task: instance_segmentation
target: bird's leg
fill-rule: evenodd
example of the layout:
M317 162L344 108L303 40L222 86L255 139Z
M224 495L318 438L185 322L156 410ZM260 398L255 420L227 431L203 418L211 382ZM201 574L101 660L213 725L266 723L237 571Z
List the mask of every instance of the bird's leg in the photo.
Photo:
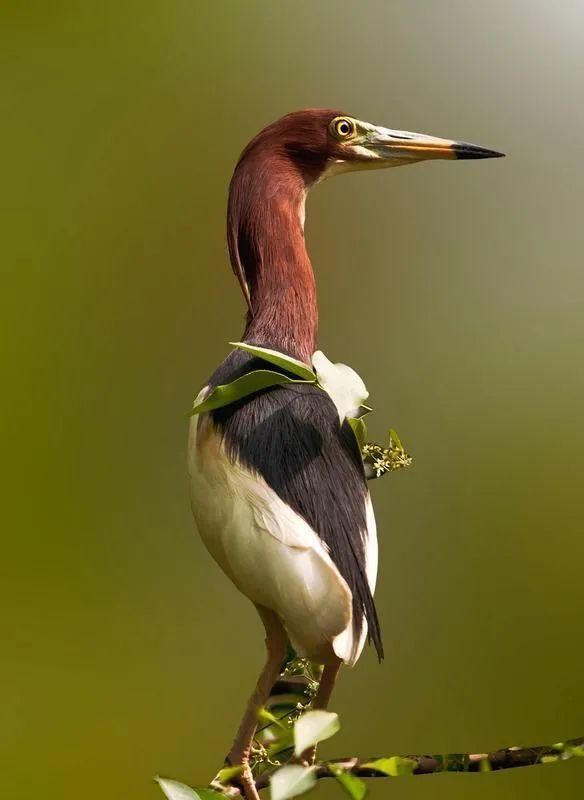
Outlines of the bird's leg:
M326 710L328 706L330 699L342 662L340 658L335 658L335 660L325 665L323 671L322 675L312 706L313 710Z
M325 665L314 700L311 706L312 710L326 710L342 663L342 659L334 658L336 659ZM301 763L308 765L314 765L316 754L316 744L306 750L300 758Z
M260 800L255 784L249 763L251 749L257 725L258 714L268 699L273 686L276 682L280 673L281 666L286 656L288 639L284 627L275 613L258 605L258 611L265 627L266 635L267 660L260 674L257 685L248 702L247 707L233 743L226 760L231 766L239 766L243 768L240 779L240 783L247 800Z

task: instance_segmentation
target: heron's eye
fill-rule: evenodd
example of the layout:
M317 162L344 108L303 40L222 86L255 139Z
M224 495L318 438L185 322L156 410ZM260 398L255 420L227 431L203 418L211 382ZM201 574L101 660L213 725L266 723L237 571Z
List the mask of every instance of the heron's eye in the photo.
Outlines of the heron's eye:
M333 130L335 135L339 138L346 138L354 133L354 125L351 120L345 118L341 118L334 121L333 126Z

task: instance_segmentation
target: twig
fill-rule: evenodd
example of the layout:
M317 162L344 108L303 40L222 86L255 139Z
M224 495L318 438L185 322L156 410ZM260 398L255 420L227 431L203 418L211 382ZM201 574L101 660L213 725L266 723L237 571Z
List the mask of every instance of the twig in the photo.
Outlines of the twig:
M338 767L355 776L369 778L384 778L391 777L388 773L374 767L374 762L380 763L391 761L396 765L395 776L411 774L418 775L445 772L470 772L495 771L568 760L575 757L584 757L584 736L556 744L528 747L513 747L480 754L414 755L401 756L395 759L381 758L360 759L356 757L333 759L317 765L316 778L333 778ZM256 788L261 789L268 785L270 776L265 773L256 779ZM399 769L400 764L407 768Z

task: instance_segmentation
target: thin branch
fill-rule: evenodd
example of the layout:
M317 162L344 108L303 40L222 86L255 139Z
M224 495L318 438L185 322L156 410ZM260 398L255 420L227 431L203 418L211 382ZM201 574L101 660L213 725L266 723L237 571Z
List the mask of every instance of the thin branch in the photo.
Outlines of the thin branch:
M374 762L378 762L379 766L391 760L395 766L395 776L411 774L416 775L431 774L443 772L470 772L495 771L568 760L577 757L584 757L584 736L556 744L528 747L511 747L481 754L413 755L402 756L395 759L381 758L360 759L356 757L330 760L317 765L316 778L333 778L339 768L357 777L374 778L386 778L391 776L386 772L375 768ZM260 789L268 785L270 776L265 773L256 779L256 787Z

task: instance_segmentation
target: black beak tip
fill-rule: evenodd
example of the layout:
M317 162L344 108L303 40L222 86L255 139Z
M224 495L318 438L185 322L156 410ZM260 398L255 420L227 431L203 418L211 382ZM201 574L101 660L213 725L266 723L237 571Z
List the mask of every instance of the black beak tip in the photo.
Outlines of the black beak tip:
M497 158L503 157L506 155L500 152L481 147L470 143L462 142L454 144L453 148L456 159L474 159Z

